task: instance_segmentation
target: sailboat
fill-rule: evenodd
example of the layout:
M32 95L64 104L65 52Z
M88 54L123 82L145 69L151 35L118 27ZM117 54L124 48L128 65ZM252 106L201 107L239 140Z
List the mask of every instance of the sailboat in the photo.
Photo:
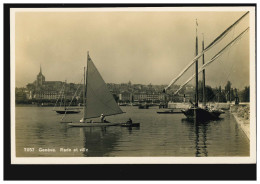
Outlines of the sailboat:
M173 79L170 83L164 90L165 94L167 89L177 81L195 62L195 74L192 76L182 85L180 87L174 94L175 96L182 88L184 86L191 80L195 77L195 102L190 108L183 110L182 111L185 116L189 119L193 119L199 122L218 119L219 117L223 112L223 111L215 109L210 109L205 106L205 95L202 96L204 96L204 107L202 108L201 109L198 105L198 74L203 71L203 79L204 79L203 83L204 91L205 89L205 67L206 67L219 57L226 49L231 47L238 40L249 30L249 27L247 28L221 50L209 61L206 63L204 63L204 53L208 51L211 48L218 42L236 25L250 12L246 12L246 13L230 26L222 33L212 42L204 49L204 45L201 53L198 53L198 45L197 26L196 29L196 50L195 57L191 62L177 77ZM202 56L203 60L203 64L200 69L199 71L198 68L198 59ZM196 21L196 25L198 25L197 23Z
M75 114L80 112L80 110L69 109L66 105L66 94L65 96L66 92L66 89L65 91L66 86L66 82L65 80L64 87L64 109L53 110L55 111L59 114ZM56 104L55 105L56 107Z
M78 127L82 127L105 126L114 126L122 124L123 123L107 122L94 122L91 120L87 121L87 119L96 118L101 116L101 114L105 116L107 116L119 114L123 113L123 112L118 105L115 100L113 96L110 92L105 82L95 66L93 62L88 53L87 56L87 63L86 76L85 73L85 68L84 71L84 81L83 96L84 94L83 103L84 104L83 111L83 115L82 119L78 122L76 122L68 123L69 126Z
M185 116L189 119L194 119L198 121L202 121L213 120L220 118L218 117L224 112L216 109L211 109L207 108L206 104L205 93L205 69L202 70L203 74L203 108L199 107L198 104L198 60L196 60L195 63L195 104L191 104L193 105L189 108L184 110L181 110ZM197 26L196 28L196 45L195 49L196 53L196 57L198 54L198 45ZM205 64L204 59L204 54L203 52L202 59L202 64ZM202 50L204 50L204 40L203 38L202 46Z

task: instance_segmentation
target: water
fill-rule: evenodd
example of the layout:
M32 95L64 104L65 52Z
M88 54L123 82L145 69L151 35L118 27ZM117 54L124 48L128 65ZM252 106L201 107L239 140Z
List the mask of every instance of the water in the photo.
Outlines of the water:
M60 120L63 115L59 115L54 112L51 107L16 107L16 157L39 157L43 156L60 157L68 157L72 156L85 157L98 157L107 156L111 157L130 156L174 156L178 157L195 156L199 157L226 156L249 156L249 142L246 136L239 127L235 121L232 114L227 111L226 113L221 115L221 119L204 124L195 125L193 122L186 122L184 114L157 114L158 107L153 107L149 109L139 109L136 107L120 107L126 113L114 116L107 117L107 120L114 122L126 122L130 116L134 122L141 122L140 127L135 127L131 128L115 126L107 127L68 127L66 123L60 123ZM79 121L83 115L79 114L67 115L66 121ZM68 152L61 152L59 148L72 149ZM41 151L43 149L55 150L57 152Z

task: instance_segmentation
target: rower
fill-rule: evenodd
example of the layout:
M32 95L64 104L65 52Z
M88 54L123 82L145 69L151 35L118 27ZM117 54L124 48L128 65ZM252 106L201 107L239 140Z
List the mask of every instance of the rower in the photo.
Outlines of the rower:
M132 121L130 117L129 120L125 123L132 125Z

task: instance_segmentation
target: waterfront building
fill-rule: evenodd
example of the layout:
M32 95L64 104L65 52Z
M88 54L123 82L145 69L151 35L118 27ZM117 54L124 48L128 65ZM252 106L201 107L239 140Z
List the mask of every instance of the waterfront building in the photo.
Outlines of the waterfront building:
M45 80L45 76L43 75L41 65L40 67L40 71L36 78L36 80L32 83L27 84L26 89L27 87L27 98L29 99L42 100L54 100L60 97L64 97L68 100L71 100L74 96L77 89L78 89L78 94L75 96L77 100L78 98L79 100L81 92L80 90L82 89L80 84L67 83L59 81L47 81ZM65 86L65 94L62 90Z
M132 102L133 98L133 97L132 93L125 91L119 94L119 98L120 102Z
M147 94L145 92L141 92L139 93L135 93L133 94L133 98L135 102L142 102L147 100Z

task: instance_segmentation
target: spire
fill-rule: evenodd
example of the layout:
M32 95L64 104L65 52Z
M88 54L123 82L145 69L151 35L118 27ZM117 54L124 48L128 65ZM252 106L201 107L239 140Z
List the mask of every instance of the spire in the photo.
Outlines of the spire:
M42 74L42 70L41 65L40 63L40 74Z

